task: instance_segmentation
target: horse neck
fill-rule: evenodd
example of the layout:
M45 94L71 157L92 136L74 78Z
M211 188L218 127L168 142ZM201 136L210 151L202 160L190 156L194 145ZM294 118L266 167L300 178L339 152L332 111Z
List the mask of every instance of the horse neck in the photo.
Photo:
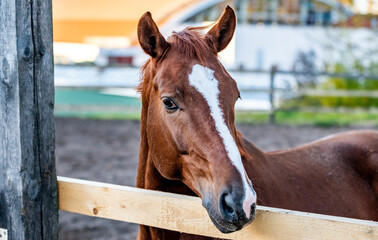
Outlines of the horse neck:
M237 141L243 162L244 167L248 175L251 180L257 180L261 184L269 184L264 182L266 178L264 175L269 174L269 169L275 168L274 162L270 161L267 155L244 137L239 131L237 134Z
M262 151L258 148L252 143L248 140L238 131L237 132L237 144L239 147L240 152L243 160L245 161L244 165L249 163L252 161L256 161L263 162L266 160L264 152Z
M149 147L147 139L146 125L147 113L147 108L145 104L142 104L142 108L140 126L141 130L140 141L139 158L137 174L137 181L136 183L138 188L145 188L145 181L147 165L148 157Z
M282 200L282 197L288 196L285 191L279 191L276 186L280 186L284 183L281 182L286 178L287 180L287 174L291 174L293 172L287 168L290 167L283 163L291 162L291 159L284 159L287 161L277 161L277 158L273 158L270 154L265 153L259 149L246 139L240 134L238 134L238 140L241 144L241 153L244 167L247 173L253 184L254 189L257 193L258 199L258 204L264 205L275 206L279 206L276 199Z
M152 63L149 59L142 67L143 76L141 84L138 87L138 91L141 92L141 97L142 105L140 127L140 142L139 157L137 177L137 187L144 188L146 187L145 180L148 160L149 148L147 136L147 118L148 114L149 94L151 90L151 86L154 73L153 70Z

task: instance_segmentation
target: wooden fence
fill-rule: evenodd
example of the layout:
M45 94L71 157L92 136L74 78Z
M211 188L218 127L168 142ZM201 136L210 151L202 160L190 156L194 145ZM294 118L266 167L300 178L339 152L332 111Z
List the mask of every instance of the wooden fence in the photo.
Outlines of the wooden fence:
M202 207L200 198L122 186L62 177L58 177L59 201L59 209L91 216L142 224L176 231L226 239L283 240L297 240L301 239L322 240L360 240L364 239L369 240L378 239L378 222L360 220L299 212L281 209L258 206L256 221L240 231L230 234L222 234L215 227L208 216L206 210Z
M54 117L53 119L54 103L52 15L52 9L51 0L1 0L0 5L0 227L9 240L45 239L49 240L58 239L59 224L58 219L57 186L55 168Z

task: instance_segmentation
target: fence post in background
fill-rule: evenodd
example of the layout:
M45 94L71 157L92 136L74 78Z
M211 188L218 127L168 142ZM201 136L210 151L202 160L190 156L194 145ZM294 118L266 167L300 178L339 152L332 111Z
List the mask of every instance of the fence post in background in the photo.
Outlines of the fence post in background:
M32 239L53 240L58 239L58 232L59 226L58 219L57 186L55 164L55 132L53 115L54 101L52 30L52 0L42 0L36 1L20 0L18 1L0 1L0 126L0 229L6 233L9 240L27 240Z
M274 85L275 79L275 75L277 71L277 65L273 65L271 68L270 73L270 79L269 96L270 105L269 118L269 122L270 124L274 124L275 122L275 107L274 103L275 97L275 83Z

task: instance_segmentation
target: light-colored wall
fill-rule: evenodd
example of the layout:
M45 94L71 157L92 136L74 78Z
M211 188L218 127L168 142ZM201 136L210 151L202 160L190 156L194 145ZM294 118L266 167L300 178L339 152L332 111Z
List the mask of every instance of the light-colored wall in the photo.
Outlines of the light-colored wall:
M54 41L63 42L76 42L80 43L84 41L86 37L97 36L131 36L135 34L136 30L137 22L143 13L150 11L157 22L164 21L166 17L178 10L198 1L199 0L137 0L139 1L131 0L53 0L53 13L54 35Z
M341 62L344 55L347 54L347 45L353 43L358 43L358 47L354 49L355 59L361 59L361 64L367 64L378 60L374 55L366 56L366 52L374 48L372 39L374 39L374 32L368 29L363 28L357 29L329 28L316 27L270 26L265 27L253 25L239 25L236 30L235 37L235 67L242 65L247 69L258 69L269 70L272 65L278 65L281 70L291 70L294 62L297 56L298 51L302 51L307 52L313 50L316 55L316 59L315 63L320 70L323 66L324 62L332 63ZM333 46L332 49L325 49L326 46Z

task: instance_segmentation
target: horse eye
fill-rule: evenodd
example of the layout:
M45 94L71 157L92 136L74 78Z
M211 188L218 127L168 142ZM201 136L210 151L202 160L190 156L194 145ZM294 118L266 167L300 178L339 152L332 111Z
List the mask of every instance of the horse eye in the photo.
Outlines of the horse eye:
M162 99L164 105L166 109L171 110L177 110L178 108L178 107L170 98L164 97Z

